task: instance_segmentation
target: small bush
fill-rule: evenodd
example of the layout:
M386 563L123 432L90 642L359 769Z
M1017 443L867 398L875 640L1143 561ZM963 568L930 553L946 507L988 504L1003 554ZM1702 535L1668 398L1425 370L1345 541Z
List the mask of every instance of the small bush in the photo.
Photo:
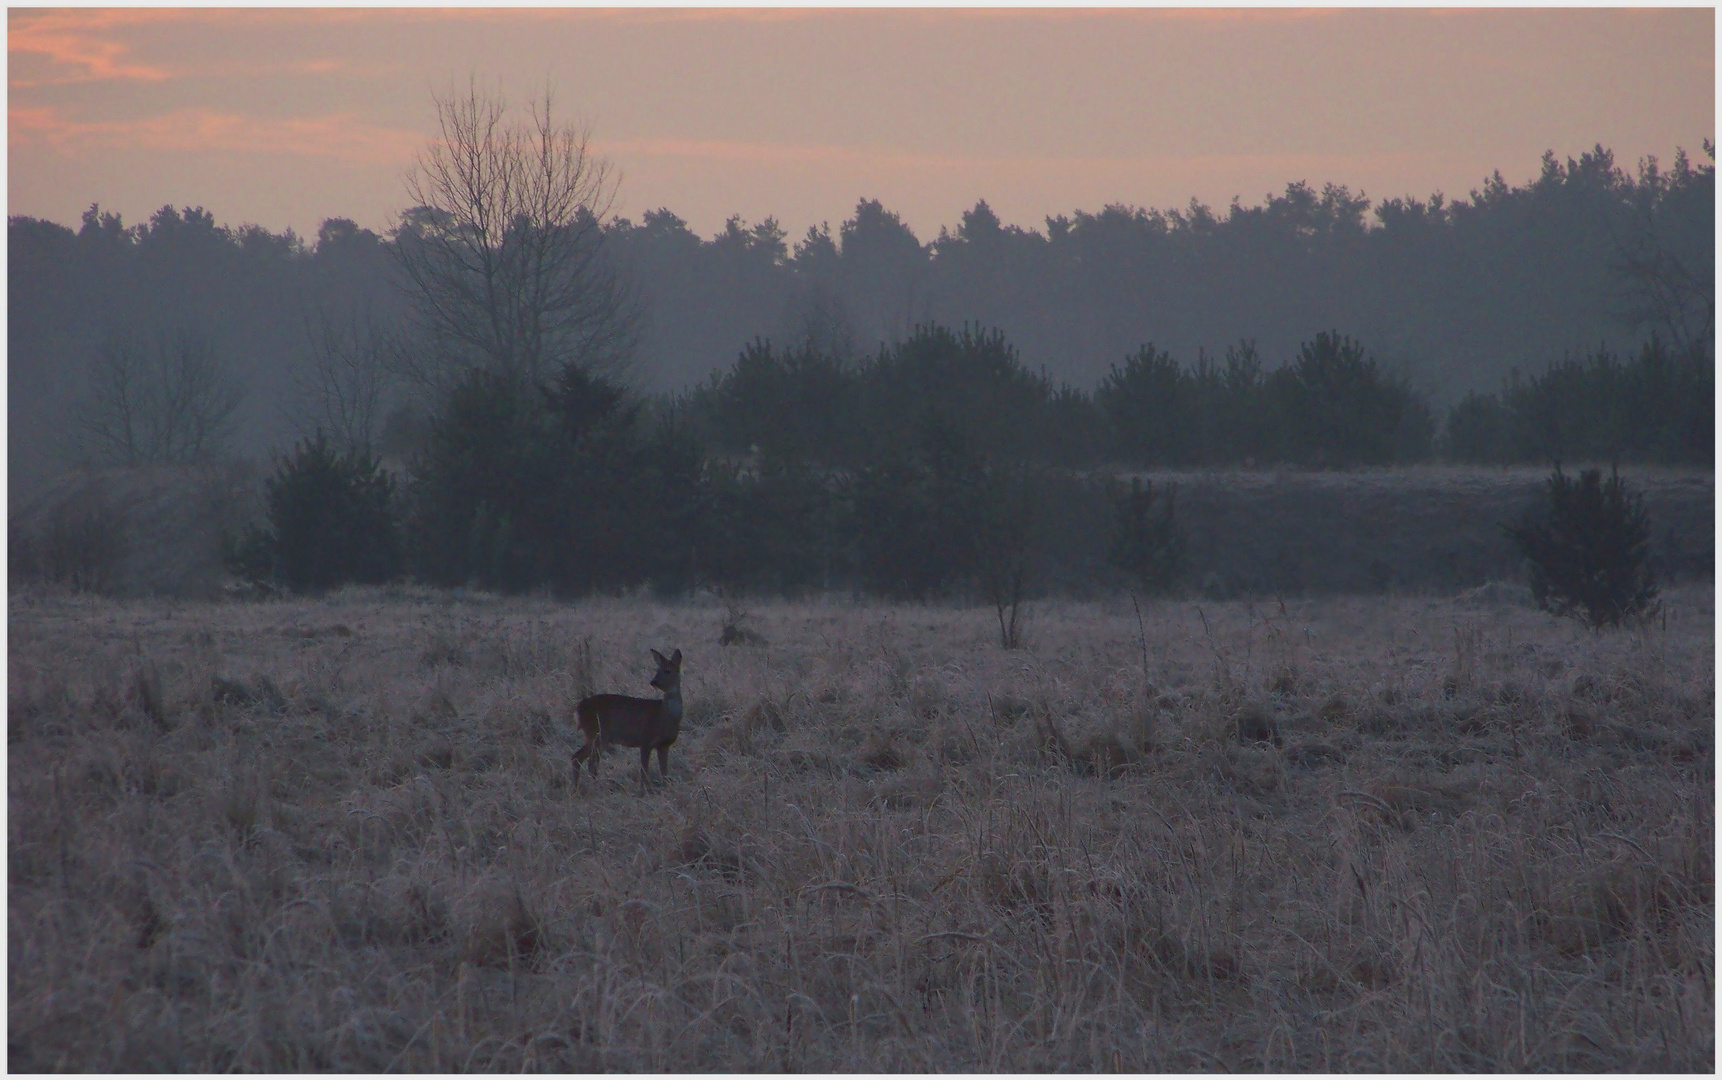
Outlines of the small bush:
M253 581L275 580L295 591L318 591L349 583L382 583L394 577L399 569L399 536L393 510L394 480L366 450L336 451L321 431L300 443L291 456L279 460L276 475L266 482L268 530L252 526L230 555L230 563L237 572Z
M1583 470L1576 484L1557 467L1549 480L1549 502L1542 512L1533 511L1504 530L1531 564L1530 586L1537 605L1556 614L1576 616L1594 630L1654 612L1657 589L1646 563L1651 529L1641 495L1629 495L1615 469L1605 484L1598 469Z
M1008 650L1022 647L1026 630L1026 604L1039 579L1043 541L1037 494L1045 486L1028 466L994 466L984 478L984 486L977 507L979 518L976 573L979 590L994 607L999 624L1001 647Z

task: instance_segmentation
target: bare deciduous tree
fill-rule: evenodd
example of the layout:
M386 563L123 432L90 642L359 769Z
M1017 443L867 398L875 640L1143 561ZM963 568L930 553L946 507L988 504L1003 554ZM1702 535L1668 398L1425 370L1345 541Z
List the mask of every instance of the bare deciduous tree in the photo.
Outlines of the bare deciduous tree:
M511 121L505 100L469 84L465 92L435 99L441 135L419 155L405 183L416 208L403 213L394 248L432 348L432 357L415 356L402 368L423 383L479 363L513 379L536 380L566 362L609 371L619 367L633 344L635 318L624 286L604 256L602 222L612 208L616 186L610 164L590 151L585 129L556 120L551 92L530 104L526 122Z
M384 379L393 344L388 332L374 322L369 311L348 313L343 317L324 307L301 316L310 362L296 373L297 396L295 423L302 437L324 430L346 452L368 453L374 448L384 391Z
M90 389L74 421L81 451L90 460L114 465L180 464L212 460L226 450L235 413L244 395L204 332L183 327L159 332L149 341L118 333L109 336L101 347L91 368Z
M1709 340L1714 334L1714 283L1713 268L1702 263L1683 259L1665 249L1646 245L1638 250L1625 252L1618 258L1626 286L1627 321L1634 326L1648 325L1663 334L1678 351Z

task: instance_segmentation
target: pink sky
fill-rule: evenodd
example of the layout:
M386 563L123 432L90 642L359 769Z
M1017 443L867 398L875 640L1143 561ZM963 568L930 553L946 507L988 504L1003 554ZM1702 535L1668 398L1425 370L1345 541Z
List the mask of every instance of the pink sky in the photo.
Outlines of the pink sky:
M137 222L163 203L206 206L221 223L253 222L312 236L323 217L344 216L383 230L405 204L401 175L433 129L432 92L471 76L521 102L548 83L622 173L619 213L667 206L708 236L736 212L751 222L773 214L796 236L823 220L836 227L860 197L878 197L929 240L982 197L1008 222L1042 228L1044 216L1116 203L1181 208L1192 196L1220 208L1236 196L1253 205L1293 180L1342 183L1378 198L1441 191L1461 198L1495 168L1516 184L1534 176L1543 149L1573 157L1600 141L1627 167L1648 153L1665 159L1714 135L1714 13L1711 9L1511 10L573 10L11 10L8 15L9 211L73 224L91 201Z

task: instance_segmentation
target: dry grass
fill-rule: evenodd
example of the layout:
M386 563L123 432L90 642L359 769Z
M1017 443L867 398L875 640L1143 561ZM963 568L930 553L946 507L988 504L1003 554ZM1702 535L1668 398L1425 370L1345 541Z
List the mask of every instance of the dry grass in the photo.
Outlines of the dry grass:
M1159 607L1147 613L1148 678L1129 602L1038 605L1026 651L1000 651L991 610L755 603L748 624L764 643L718 647L726 613L719 603L507 601L399 589L249 606L111 602L40 593L11 596L9 674L9 1067L20 1070L779 1070L1709 1070L1714 1047L1712 592L1708 585L1672 590L1665 625L1600 637L1520 607L1409 598ZM570 791L568 712L583 676L605 690L645 693L649 646L684 649L687 719L668 785L638 795L631 753L610 756L599 784Z

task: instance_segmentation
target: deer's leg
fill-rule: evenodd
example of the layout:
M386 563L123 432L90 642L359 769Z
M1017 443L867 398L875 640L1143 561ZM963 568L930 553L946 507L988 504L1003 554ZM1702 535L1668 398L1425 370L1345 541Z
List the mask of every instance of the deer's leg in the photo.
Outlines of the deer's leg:
M649 767L651 752L651 746L643 746L640 750L641 777L642 791L644 791L649 779Z
M667 783L668 779L667 764L669 748L666 744L657 748L658 760L662 779Z

